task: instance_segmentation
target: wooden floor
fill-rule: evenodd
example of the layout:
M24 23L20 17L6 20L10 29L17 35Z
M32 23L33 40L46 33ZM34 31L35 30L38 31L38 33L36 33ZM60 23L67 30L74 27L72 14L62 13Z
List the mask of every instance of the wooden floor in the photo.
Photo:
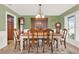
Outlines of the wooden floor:
M2 49L0 49L0 54L33 54L37 54L36 50L36 48L30 50L32 51L29 53L28 52L26 47L23 51L22 53L20 50L18 45L16 49L14 49L13 41L10 41L9 45L6 47ZM78 54L79 52L79 48L77 48L69 44L67 44L67 48L63 48L65 47L63 45L58 48L60 49L55 48L55 47L54 45L54 50L53 54ZM39 53L38 54L51 54L50 47L49 50L46 46L45 49L45 53L42 53L42 49L43 48L39 47Z

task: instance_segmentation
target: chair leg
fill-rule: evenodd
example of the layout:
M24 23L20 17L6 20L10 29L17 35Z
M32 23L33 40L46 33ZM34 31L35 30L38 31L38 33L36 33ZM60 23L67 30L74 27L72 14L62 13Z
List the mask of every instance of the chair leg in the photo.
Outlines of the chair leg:
M28 45L28 40L26 38L26 44L25 42L26 47L25 45L26 49Z
M39 43L39 39L38 42L38 48L40 46Z
M56 48L58 48L58 41L55 37L54 39L54 43L56 40Z
M49 42L49 48L51 44Z
M53 49L52 40L51 43L51 53L53 53Z
M42 48L43 46L43 39L42 41Z
M62 46L62 41L60 39L60 43Z
M37 54L38 52L38 45L37 47Z
M44 40L43 42L43 54L44 52Z
M37 53L38 53L39 41L38 39L37 42Z
M25 50L25 41L23 41L23 46Z
M58 48L58 40L56 40L56 48Z
M30 51L30 42L29 40L28 49L28 54Z
M17 45L17 40L15 43L15 48L14 46L15 50Z
M29 52L29 43L28 45L28 54Z
M20 41L18 42L19 44L19 50L20 48Z
M66 49L66 41L64 39L64 46Z
M43 54L44 52L44 45L43 47Z
M38 52L38 42L37 44L37 54Z

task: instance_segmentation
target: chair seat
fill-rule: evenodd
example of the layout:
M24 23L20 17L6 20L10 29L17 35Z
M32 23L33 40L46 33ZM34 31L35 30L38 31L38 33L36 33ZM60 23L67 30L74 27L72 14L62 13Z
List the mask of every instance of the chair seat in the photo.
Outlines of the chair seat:
M62 38L60 39L64 41L64 38Z

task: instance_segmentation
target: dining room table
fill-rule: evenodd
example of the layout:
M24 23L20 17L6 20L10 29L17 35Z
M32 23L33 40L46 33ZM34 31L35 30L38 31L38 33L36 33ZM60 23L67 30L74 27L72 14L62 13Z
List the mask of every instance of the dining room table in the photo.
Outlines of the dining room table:
M20 35L20 49L22 53L23 49L23 43L25 37L28 41L28 43L31 38L32 40L32 35L28 35L28 32L26 32L21 34ZM60 34L54 33L53 36L53 38L57 38L59 43L58 44L59 46L60 42L59 42L62 36L62 34ZM42 39L43 37L43 35L38 35L38 39Z

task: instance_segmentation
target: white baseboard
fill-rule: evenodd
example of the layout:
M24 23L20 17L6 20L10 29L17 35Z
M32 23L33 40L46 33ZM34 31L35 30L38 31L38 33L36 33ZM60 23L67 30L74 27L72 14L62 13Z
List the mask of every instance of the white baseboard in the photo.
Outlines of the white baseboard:
M79 48L79 41L69 39L65 41L67 41L67 43L68 43L78 48Z
M0 31L0 49L6 46L7 46L7 38L6 31Z

